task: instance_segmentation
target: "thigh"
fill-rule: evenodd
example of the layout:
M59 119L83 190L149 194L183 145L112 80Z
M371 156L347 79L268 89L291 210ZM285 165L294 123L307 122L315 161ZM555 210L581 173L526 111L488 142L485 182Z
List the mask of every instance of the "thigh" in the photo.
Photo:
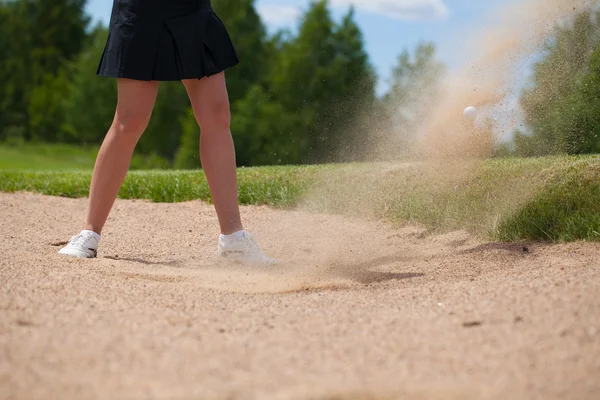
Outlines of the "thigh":
M229 113L229 101L224 72L219 73L209 77L205 77L199 80L196 79L182 80L197 118L202 119L216 113Z
M143 81L127 79L118 79L118 96L116 114L116 118L124 122L132 120L149 120L158 94L159 82L153 81Z

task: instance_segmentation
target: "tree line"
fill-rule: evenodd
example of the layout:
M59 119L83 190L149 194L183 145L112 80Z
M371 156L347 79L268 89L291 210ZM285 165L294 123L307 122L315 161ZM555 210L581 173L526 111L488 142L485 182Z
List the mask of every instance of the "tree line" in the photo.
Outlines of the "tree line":
M540 156L552 154L583 154L600 152L600 13L587 10L578 14L572 23L564 26L557 26L553 34L547 42L540 60L535 64L532 81L521 97L521 105L524 111L527 131L516 131L514 142L514 152L521 156Z
M337 22L332 17L327 0L312 0L301 17L296 32L284 30L269 34L256 10L254 0L212 0L213 7L228 29L239 54L240 64L226 72L237 158L239 166L328 162L342 160L361 160L369 144L361 140L362 132L379 130L384 134L403 135L393 127L410 130L409 112L425 102L416 92L433 85L443 75L444 67L436 58L435 45L424 43L399 55L387 93L376 96L377 77L366 52L362 35L352 8ZM25 141L99 145L112 121L116 100L116 83L114 79L96 77L95 73L107 38L108 28L102 24L93 25L85 10L86 0L0 0L0 141L11 142ZM572 25L558 29L540 61L536 65L532 82L522 98L528 130L517 133L511 152L521 155L595 152L600 150L598 97L600 93L600 26L596 15L590 11L580 14ZM147 157L149 165L182 168L198 168L198 131L184 87L179 82L164 82L161 86L151 121L136 150Z

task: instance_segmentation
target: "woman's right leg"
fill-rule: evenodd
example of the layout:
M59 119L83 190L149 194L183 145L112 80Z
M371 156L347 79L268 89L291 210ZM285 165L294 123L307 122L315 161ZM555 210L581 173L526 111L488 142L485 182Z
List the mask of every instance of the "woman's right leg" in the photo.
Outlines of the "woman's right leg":
M140 81L125 79L118 79L118 98L115 116L112 124L105 138L98 154L91 182L87 217L84 229L95 232L100 235L121 186L128 171L136 144L145 130L149 122L158 92L159 82Z

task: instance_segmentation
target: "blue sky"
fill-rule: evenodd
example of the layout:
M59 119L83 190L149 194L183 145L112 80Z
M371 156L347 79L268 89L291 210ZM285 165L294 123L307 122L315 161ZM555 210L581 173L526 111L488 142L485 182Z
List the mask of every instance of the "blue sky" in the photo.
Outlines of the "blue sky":
M340 18L348 9L351 4L356 7L356 19L362 30L367 50L372 63L380 76L379 91L385 90L387 79L399 53L404 49L413 49L420 41L434 41L438 47L438 57L452 69L458 68L466 61L465 56L466 52L465 43L470 37L472 33L509 0L330 0L331 8L336 19ZM281 27L295 27L299 16L308 6L309 0L257 0L256 5L268 28L273 31ZM95 20L108 21L112 4L112 0L88 0L88 11Z

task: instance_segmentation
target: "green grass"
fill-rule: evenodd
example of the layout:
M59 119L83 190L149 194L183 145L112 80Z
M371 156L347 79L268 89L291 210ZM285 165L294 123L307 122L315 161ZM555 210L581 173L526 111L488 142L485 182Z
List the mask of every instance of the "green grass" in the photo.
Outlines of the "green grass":
M18 169L39 170L92 169L94 164L98 148L84 148L65 145L28 144L11 146L5 145L0 145L0 169Z
M91 170L94 166L95 161L99 148L98 146L78 146L62 144L26 143L20 143L12 144L0 143L0 169L33 170L51 171L68 170ZM168 168L168 162L156 156L143 156L135 154L131 166L133 170L149 168Z
M545 185L525 204L505 219L495 232L498 239L512 241L522 239L541 239L562 242L580 239L600 240L600 161L597 157L570 163L565 163L552 171Z
M356 215L381 219L400 224L409 222L424 224L436 232L465 229L484 237L505 241L532 240L564 241L585 240L600 240L600 157L554 157L531 159L494 159L481 162L447 161L436 164L358 164L331 166L301 166L242 168L238 170L240 204L267 205L275 207L299 207L313 211ZM129 199L135 198L161 202L176 202L196 199L211 201L208 186L202 171L130 171L118 196ZM87 197L91 171L46 171L0 170L0 192L28 191L57 196L74 197Z
M310 183L314 182L318 167L262 167L260 168L240 168L238 174L240 203L246 205L267 205L275 207L292 207L307 189ZM145 199L157 202L179 202L197 199L207 201L211 201L208 185L202 171L129 171L118 197L125 199ZM48 195L75 198L88 196L91 177L91 171L55 171L0 170L0 191L8 192L27 191Z
M385 169L385 165L362 167L348 167L341 171L337 171L324 180L327 184L316 184L304 201L309 208L316 211L336 212L364 215L398 223L412 222L426 225L434 232L446 232L458 229L465 229L480 236L503 241L542 240L557 242L581 240L600 240L600 157L554 157L530 159L505 158L477 162L445 161L435 165L410 165L400 168Z

